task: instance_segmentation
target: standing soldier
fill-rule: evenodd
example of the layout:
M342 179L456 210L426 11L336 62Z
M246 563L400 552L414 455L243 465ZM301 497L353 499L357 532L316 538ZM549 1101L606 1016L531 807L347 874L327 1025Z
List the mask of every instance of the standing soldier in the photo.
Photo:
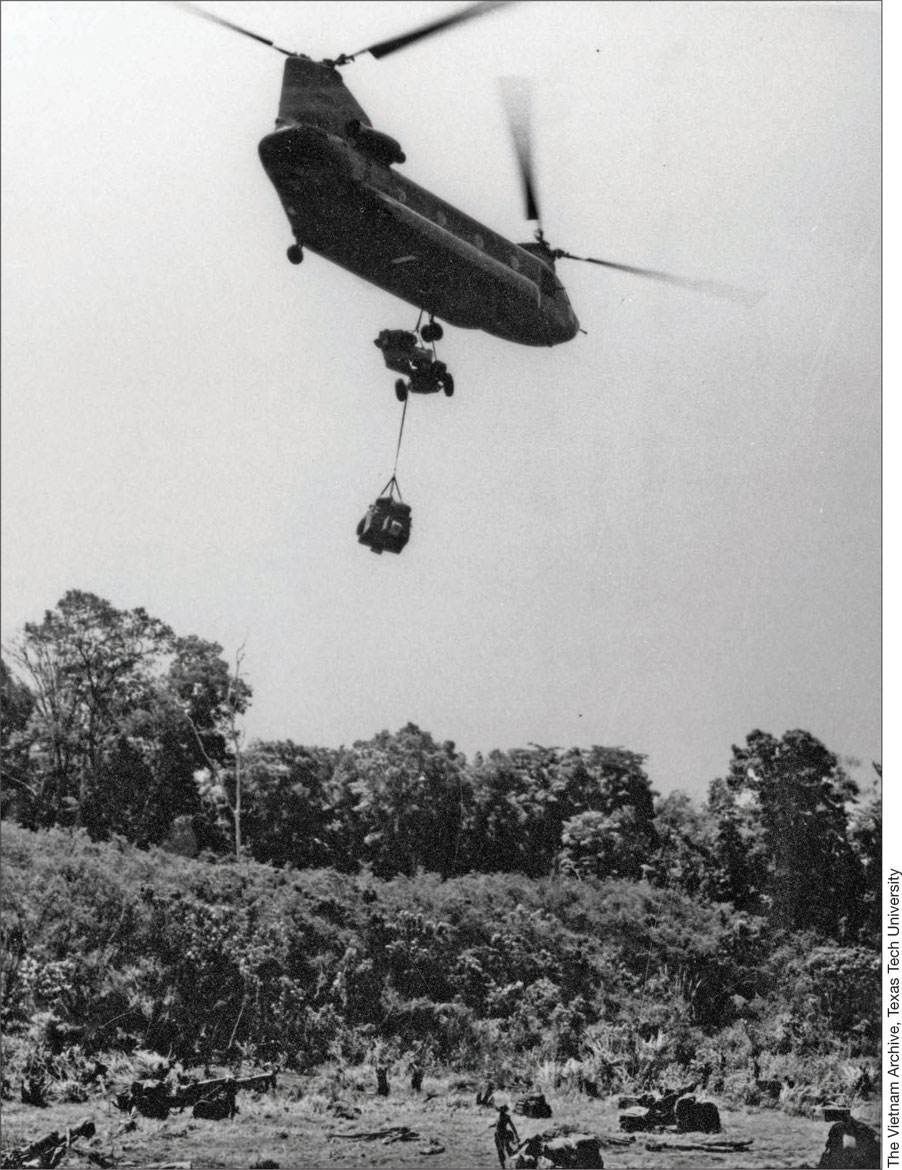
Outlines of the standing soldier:
M499 1109L499 1117L495 1129L495 1143L501 1167L505 1166L507 1156L513 1154L520 1145L520 1139L514 1124L509 1114L508 1105L502 1105Z

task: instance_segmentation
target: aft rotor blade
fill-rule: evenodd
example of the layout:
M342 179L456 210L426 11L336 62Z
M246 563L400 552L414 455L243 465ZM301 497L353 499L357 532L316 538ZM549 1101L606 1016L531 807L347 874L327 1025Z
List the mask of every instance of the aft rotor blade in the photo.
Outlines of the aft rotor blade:
M484 15L511 2L511 0L482 0L454 14L429 23L400 36L371 45L346 58L348 60L367 52L378 59L405 48L420 40L444 31L453 26Z
M289 50L277 46L273 41L197 6L187 0L170 0L175 6L189 13L203 18L262 43L287 56L297 55Z
M707 280L698 280L685 278L661 271L638 267L596 258L576 256L560 249L554 249L555 258L566 258L591 263L635 275L652 279L691 291L751 306L758 303L766 294L760 291L744 290L728 284Z
M527 81L522 78L505 78L500 81L503 100L514 145L523 188L526 216L527 220L540 221L532 158L532 143L530 110L531 102L531 94Z

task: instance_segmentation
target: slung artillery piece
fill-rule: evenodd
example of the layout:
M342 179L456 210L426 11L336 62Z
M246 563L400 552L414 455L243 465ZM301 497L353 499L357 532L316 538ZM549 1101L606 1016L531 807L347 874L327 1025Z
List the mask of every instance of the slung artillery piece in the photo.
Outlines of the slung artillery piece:
M382 330L374 343L382 352L386 367L407 377L407 381L400 377L395 384L396 397L403 403L410 392L422 394L442 392L450 398L454 392L454 380L445 363L436 359L434 349L419 344L415 333L403 330ZM421 330L421 335L427 339L435 336L428 325Z

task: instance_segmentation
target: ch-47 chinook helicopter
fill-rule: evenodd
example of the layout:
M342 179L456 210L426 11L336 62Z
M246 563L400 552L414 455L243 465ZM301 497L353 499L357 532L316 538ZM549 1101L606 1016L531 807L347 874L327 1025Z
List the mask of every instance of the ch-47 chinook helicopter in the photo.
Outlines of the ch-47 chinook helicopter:
M467 20L503 6L508 0L486 0L404 34L332 60L315 61L275 45L271 40L194 5L176 1L179 7L265 44L286 57L276 128L259 142L260 159L281 200L295 240L287 252L290 262L300 264L305 247L417 308L430 319L420 332L427 341L442 336L437 318L460 328L478 329L505 340L531 346L553 346L573 339L579 330L578 320L555 271L555 261L565 256L733 299L746 299L741 292L712 282L687 280L666 273L572 254L548 246L540 226L533 242L514 244L395 170L406 158L398 141L375 128L345 84L338 70L366 52L378 59ZM527 219L540 223L525 124L512 124L525 197Z

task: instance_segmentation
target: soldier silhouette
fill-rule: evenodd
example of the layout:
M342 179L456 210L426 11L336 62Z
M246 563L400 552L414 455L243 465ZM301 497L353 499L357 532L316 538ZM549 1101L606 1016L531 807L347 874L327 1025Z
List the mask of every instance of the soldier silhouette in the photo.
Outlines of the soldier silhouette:
M499 1107L499 1116L495 1128L494 1137L500 1165L504 1168L507 1156L514 1154L521 1143L515 1126L510 1116L507 1104Z

